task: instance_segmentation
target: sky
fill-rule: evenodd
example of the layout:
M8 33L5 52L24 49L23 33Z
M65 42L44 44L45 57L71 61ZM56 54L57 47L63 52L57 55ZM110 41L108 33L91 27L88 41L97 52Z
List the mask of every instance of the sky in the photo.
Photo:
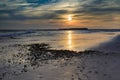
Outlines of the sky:
M120 29L120 0L0 0L0 29L45 29L64 28L80 28L85 27L89 28L102 29L106 28L109 29ZM70 18L71 20L68 19Z

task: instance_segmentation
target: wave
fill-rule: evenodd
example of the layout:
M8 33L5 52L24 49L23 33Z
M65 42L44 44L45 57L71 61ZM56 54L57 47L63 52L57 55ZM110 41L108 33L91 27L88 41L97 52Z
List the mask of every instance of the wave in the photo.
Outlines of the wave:
M11 31L13 32L9 31L8 31L4 33L0 33L0 37L15 37L23 35L28 34L34 33L34 31L28 30L26 31ZM3 32L4 32L4 31L3 30Z

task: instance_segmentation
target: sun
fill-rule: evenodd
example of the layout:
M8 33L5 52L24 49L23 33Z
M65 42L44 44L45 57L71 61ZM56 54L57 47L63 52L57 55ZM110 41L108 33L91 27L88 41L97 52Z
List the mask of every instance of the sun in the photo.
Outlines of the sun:
M68 21L72 21L72 16L70 15L68 15Z

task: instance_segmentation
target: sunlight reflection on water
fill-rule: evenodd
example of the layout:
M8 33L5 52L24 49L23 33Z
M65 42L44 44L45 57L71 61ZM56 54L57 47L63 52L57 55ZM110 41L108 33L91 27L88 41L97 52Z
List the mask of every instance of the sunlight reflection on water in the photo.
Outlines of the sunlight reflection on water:
M72 41L72 31L68 31L68 49L71 50L73 46Z
M55 42L57 45L56 46L59 50L59 48L62 49L75 50L79 51L80 49L82 51L86 49L90 49L91 47L98 46L102 43L106 42L110 40L116 36L118 34L114 34L110 35L107 33L98 33L100 32L96 33L84 33L80 32L82 33L78 32L78 33L75 31L65 31L65 34L64 35L60 35L57 39L62 39ZM59 45L63 46L61 47L57 46ZM53 46L55 46L54 44Z
M92 47L98 46L102 43L106 42L112 39L116 36L120 34L120 32L99 32L85 31L75 30L77 31L73 30L69 30L71 31L65 30L67 31L36 31L33 33L29 34L25 34L17 36L11 38L11 37L6 38L2 37L4 38L0 40L0 45L7 45L11 44L9 45L20 44L26 44L41 43L46 43L51 44L49 45L55 49L64 49L71 50L82 51L88 49L90 49Z

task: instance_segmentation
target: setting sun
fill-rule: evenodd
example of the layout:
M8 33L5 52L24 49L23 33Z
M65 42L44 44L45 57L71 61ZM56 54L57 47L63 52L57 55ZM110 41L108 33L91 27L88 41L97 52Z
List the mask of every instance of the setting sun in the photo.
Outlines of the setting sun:
M71 21L72 20L72 16L70 15L68 15L68 21Z

